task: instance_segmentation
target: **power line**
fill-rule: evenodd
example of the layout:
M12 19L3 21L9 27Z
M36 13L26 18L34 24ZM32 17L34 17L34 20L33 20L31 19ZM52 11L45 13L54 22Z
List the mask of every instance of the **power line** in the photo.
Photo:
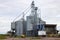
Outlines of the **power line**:
M22 16L22 15L29 7L25 10L14 19L13 22L18 18L21 16ZM26 13L27 13L27 12L26 11ZM26 14L25 13L25 15L26 15Z
M31 8L27 11L26 11L25 15L23 11L23 13L24 18L25 16L29 11Z

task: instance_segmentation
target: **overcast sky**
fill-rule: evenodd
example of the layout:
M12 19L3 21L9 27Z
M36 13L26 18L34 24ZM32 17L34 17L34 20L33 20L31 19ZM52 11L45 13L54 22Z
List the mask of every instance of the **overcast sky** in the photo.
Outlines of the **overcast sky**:
M3 34L7 32L7 31L11 29L11 23L15 17L16 17L25 9L30 6L30 5L32 1L33 0L0 0L0 34L3 33ZM39 9L40 12L41 10L40 14L41 12L41 18L45 21L47 22L45 23L53 24L57 24L58 27L56 28L60 29L59 25L60 27L60 0L34 0L36 5Z

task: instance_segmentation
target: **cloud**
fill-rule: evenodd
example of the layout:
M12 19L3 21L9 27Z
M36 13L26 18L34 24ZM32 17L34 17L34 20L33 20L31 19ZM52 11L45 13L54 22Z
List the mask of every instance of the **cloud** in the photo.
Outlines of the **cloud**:
M11 29L11 21L7 18L9 17L5 18L7 17L0 17L0 34L4 34Z
M0 31L1 33L5 33L9 30L10 30L11 25L11 21L16 17L28 7L29 7L32 1L33 0L0 0ZM44 20L48 23L55 23L59 25L60 25L60 20L59 22L60 18L59 20L60 16L60 0L34 0L36 5L39 9L43 20ZM3 31L1 31L2 29ZM6 31L4 31L4 30L5 30Z
M0 34L3 33L3 34L7 32L7 31L11 29L11 21L21 13L22 11L29 6L26 1L26 0L25 1L21 0L23 1L19 0L0 0ZM27 7L26 7L26 6L27 6Z

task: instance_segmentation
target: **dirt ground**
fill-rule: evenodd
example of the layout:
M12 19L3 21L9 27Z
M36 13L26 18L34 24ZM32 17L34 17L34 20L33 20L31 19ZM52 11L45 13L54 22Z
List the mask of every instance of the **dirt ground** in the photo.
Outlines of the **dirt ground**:
M5 40L60 40L60 38L56 38L50 37L43 37L41 38L37 38L39 39L33 38L12 38L2 39Z

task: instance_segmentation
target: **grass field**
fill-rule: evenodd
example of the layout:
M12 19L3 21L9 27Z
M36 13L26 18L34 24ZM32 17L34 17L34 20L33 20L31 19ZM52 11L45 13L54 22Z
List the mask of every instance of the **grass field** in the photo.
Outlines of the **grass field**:
M7 37L7 35L5 34L0 34L0 40L6 39Z
M20 36L16 37L9 37L8 35L4 34L0 34L0 40L60 40L60 38L54 37L29 37L21 38Z

